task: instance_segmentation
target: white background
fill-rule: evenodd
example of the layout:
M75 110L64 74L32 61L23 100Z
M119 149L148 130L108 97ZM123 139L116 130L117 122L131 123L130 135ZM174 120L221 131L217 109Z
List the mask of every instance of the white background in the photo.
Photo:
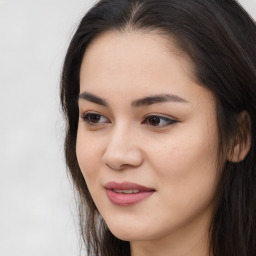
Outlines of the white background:
M78 230L75 223L77 218L74 203L72 188L66 174L62 147L63 141L64 127L59 105L59 80L62 63L67 46L81 17L95 1L91 0L0 0L0 256L80 256ZM242 4L252 16L256 19L256 0L240 0Z

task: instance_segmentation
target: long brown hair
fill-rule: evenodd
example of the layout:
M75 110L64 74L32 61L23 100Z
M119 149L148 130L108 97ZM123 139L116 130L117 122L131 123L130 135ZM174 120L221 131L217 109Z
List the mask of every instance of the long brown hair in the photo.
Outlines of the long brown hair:
M215 256L249 256L256 255L256 153L255 145L256 115L256 26L253 20L236 1L232 0L134 0L101 0L84 16L74 35L67 52L63 68L61 84L61 102L66 118L67 128L65 144L65 152L67 165L79 196L79 208L81 233L88 250L88 255L107 256L130 256L129 242L119 240L109 230L100 215L90 195L76 158L76 140L79 114L77 100L79 92L79 75L82 58L88 46L99 34L110 30L123 31L129 27L128 29L160 32L175 39L176 44L191 60L194 65L194 74L197 80L211 91L215 97L217 107L216 112L218 123L220 152L226 151L238 140L244 139L244 130L251 131L251 148L244 161L237 163L227 162L221 176L218 189L219 201L216 211L212 220L211 233L211 250ZM247 113L251 120L238 120L237 115L243 112Z

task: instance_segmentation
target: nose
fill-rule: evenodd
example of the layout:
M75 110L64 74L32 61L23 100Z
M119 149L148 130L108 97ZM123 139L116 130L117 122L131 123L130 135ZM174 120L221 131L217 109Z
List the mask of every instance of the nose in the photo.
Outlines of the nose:
M129 168L137 167L141 165L143 161L143 156L138 144L138 139L130 130L128 131L121 128L116 128L112 133L108 140L105 151L102 158L104 164L108 166L109 168L117 170L121 170L128 167Z

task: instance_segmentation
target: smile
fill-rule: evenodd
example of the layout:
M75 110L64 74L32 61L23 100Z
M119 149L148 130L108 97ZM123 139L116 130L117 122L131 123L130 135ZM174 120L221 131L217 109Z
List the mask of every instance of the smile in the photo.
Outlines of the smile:
M128 182L119 183L115 182L110 182L105 185L106 193L109 199L113 204L121 206L127 206L135 204L151 196L155 191L154 189L142 186L134 183Z
M132 194L140 192L139 190L121 190L113 189L113 192L117 193Z

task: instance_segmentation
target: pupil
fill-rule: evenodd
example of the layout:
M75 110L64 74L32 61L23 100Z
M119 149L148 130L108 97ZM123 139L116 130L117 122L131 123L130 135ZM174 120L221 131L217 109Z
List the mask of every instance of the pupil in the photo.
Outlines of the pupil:
M90 121L94 123L97 123L100 119L100 115L99 115L94 114L90 116Z
M151 117L149 120L149 122L150 124L155 126L158 125L159 125L160 121L161 120L157 117Z

